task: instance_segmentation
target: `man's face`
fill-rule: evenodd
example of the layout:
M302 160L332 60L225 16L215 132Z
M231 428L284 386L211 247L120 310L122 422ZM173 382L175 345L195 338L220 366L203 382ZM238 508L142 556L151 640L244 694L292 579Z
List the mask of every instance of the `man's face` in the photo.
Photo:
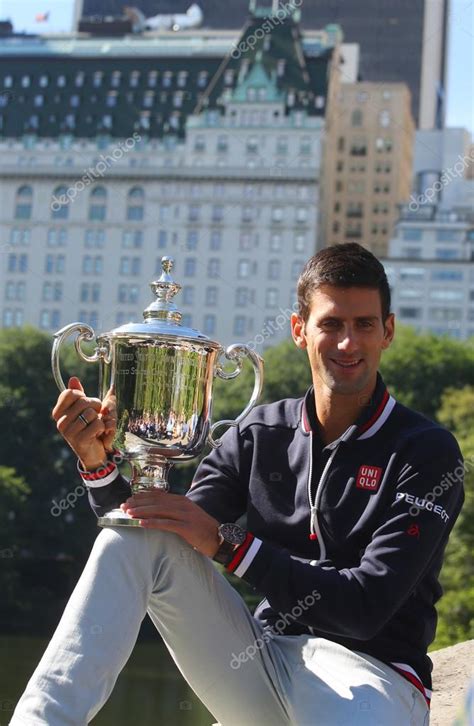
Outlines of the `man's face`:
M296 314L292 315L291 323L293 339L298 347L307 349L314 385L319 388L323 386L333 393L347 395L365 393L371 394L374 385L382 351L390 345L394 334L394 315L390 314L383 325L380 292L376 289L352 287L348 288L340 288L329 285L322 285L313 294L309 316L306 323Z

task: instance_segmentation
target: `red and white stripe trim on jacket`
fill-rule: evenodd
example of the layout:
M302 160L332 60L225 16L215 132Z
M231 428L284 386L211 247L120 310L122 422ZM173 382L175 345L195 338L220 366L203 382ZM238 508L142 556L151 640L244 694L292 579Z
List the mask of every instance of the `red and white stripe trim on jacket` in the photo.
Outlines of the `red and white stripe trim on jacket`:
M258 551L263 541L257 538L249 532L248 532L245 540L235 551L232 559L226 567L227 571L234 574L241 578L250 565Z
M425 699L429 708L430 706L432 691L424 686L421 680L414 669L407 664L401 663L395 663L393 662L389 665L403 677L414 685L421 693Z
M87 487L96 488L105 486L113 482L119 474L118 466L112 461L111 461L104 465L93 471L86 471L81 469L79 460L78 462L78 470L84 483L85 483Z

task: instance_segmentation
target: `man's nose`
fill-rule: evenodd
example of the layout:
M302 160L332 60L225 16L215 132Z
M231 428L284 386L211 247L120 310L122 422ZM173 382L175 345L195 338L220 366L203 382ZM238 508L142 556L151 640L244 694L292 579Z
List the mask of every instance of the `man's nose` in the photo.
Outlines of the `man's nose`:
M348 352L357 349L357 338L353 330L347 327L341 334L338 344L338 349Z

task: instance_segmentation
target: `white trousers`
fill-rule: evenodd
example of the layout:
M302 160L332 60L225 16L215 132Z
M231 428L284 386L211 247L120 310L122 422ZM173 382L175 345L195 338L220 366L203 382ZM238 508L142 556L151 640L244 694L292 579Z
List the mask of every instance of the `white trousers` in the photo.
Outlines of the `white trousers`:
M13 715L10 726L82 726L88 724L106 701L135 644L141 623L147 612L161 635L178 668L197 696L222 726L329 726L428 726L428 708L420 692L391 668L376 659L327 640L306 635L267 637L268 633L252 615L243 600L207 557L199 553L175 533L135 528L105 528L98 536L81 577L66 607L60 622Z

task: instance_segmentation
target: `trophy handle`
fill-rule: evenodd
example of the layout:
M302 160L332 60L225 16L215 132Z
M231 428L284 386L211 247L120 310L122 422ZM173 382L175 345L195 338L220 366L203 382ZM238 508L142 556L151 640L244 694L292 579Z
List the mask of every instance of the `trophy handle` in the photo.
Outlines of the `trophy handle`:
M76 322L65 326L54 334L54 339L51 357L52 373L58 388L61 392L66 389L60 370L59 354L60 348L65 339L75 332L79 333L74 342L76 351L81 358L87 362L96 362L104 358L109 363L110 350L105 347L96 347L95 351L93 355L88 355L83 352L80 345L84 341L90 341L95 339L95 331L87 324Z
M246 345L242 344L232 344L225 350L225 357L236 362L236 369L228 374L224 371L220 363L216 364L215 375L226 380L232 379L238 376L242 369L242 361L245 356L249 358L254 369L255 379L254 386L251 397L247 405L239 415L233 420L222 420L218 421L211 426L207 439L212 448L218 448L221 444L221 439L214 439L213 434L216 428L223 425L232 426L237 426L250 412L257 402L262 390L263 384L263 375L264 361L260 356Z

